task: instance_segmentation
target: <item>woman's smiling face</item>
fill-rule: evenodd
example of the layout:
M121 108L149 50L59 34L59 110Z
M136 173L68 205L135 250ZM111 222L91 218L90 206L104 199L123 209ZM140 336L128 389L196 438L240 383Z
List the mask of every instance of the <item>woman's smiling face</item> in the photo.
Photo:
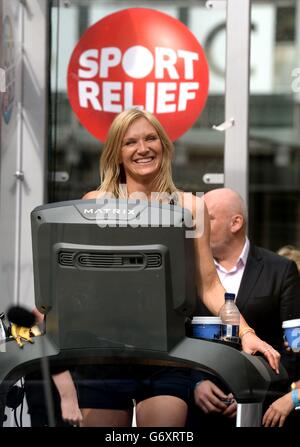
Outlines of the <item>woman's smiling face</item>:
M143 181L147 179L150 181L155 177L161 167L163 150L161 141L154 127L145 118L141 117L134 121L129 127L124 137L120 154L120 161L123 165L126 177L126 183L131 178L136 181Z

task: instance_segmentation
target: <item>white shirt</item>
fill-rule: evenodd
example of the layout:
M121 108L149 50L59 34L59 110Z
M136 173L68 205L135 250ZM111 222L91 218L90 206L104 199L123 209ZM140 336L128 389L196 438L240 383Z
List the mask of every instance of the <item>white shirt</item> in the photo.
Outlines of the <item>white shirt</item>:
M223 286L228 293L233 293L237 296L241 281L244 271L248 256L250 247L249 239L246 237L245 243L241 253L239 256L235 265L232 269L228 271L221 265L215 260L214 260L219 278Z

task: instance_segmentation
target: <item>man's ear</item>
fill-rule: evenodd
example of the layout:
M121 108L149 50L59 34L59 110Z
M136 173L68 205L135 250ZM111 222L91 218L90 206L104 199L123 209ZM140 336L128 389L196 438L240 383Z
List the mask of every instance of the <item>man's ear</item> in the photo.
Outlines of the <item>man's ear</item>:
M244 222L244 219L242 215L241 214L237 214L233 216L231 222L231 232L234 233L238 232L243 226Z

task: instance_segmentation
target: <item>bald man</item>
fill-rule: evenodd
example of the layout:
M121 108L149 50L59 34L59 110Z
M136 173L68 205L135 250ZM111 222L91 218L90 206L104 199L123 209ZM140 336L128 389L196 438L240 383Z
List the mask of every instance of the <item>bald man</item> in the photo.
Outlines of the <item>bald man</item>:
M217 271L221 281L227 292L235 293L237 305L250 326L255 329L257 335L282 353L282 360L288 370L291 377L291 382L299 376L293 353L284 352L282 344L282 321L300 317L300 279L297 268L294 262L265 249L256 246L249 242L246 234L247 228L247 215L244 201L239 194L228 188L222 188L209 191L204 196L210 218L211 228L211 234L210 243ZM194 393L195 402L205 414L220 414L233 419L236 413L236 403L226 404L223 399L232 397L224 387L216 379L211 380L201 380L195 388ZM208 310L200 303L195 315L209 315Z

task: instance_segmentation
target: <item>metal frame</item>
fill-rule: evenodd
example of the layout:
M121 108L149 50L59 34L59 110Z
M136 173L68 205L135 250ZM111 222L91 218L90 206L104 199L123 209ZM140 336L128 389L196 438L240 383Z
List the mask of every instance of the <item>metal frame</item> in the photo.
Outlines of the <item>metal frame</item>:
M237 404L236 427L261 427L262 411L262 402L257 403L249 403Z
M249 157L248 148L248 124L249 82L250 50L250 6L251 0L235 1L237 0L227 0L227 22L226 61L226 88L225 111L226 120L234 119L234 125L225 132L224 165L225 181L224 186L229 187L239 192L247 205L248 201L248 161Z
M45 177L45 165L47 157L47 112L48 94L47 89L48 55L48 0L31 0L23 3L23 41L22 64L22 116L20 120L21 132L20 144L21 160L19 170L23 172L23 179L18 180L21 185L21 200L20 205L21 209L20 248L20 279L19 292L16 301L32 306L33 302L32 257L29 215L33 208L44 201Z

